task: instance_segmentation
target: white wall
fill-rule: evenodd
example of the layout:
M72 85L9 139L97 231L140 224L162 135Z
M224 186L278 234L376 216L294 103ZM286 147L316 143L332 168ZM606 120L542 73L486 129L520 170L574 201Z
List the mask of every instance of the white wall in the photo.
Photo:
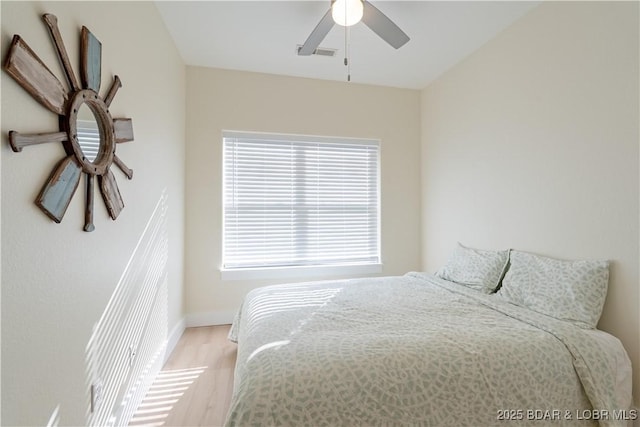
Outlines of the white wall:
M247 291L268 281L224 281L220 280L222 210L221 206L222 130L231 130L372 138L381 140L382 244L383 275L397 275L420 267L420 97L420 91L406 90L233 71L187 67L187 154L186 195L187 211L185 279L186 285L186 309L190 324L230 321ZM301 281L293 277L287 281Z
M48 12L57 15L61 32L74 67L79 76L79 30L85 24L102 43L102 95L106 93L116 73L124 83L110 107L113 117L132 117L135 142L117 145L117 154L134 172L134 179L129 182L119 170L114 171L126 207L115 222L109 218L100 196L96 193L94 214L95 232L82 232L84 213L84 180L80 185L61 224L52 223L33 203L54 166L65 155L60 143L27 147L20 154L10 151L7 139L9 129L29 133L57 131L58 118L36 102L6 73L2 71L2 143L1 147L2 199L2 425L45 425L57 407L60 425L85 425L89 408L89 388L86 382L86 350L93 326L98 321L118 283L163 191L168 195L168 235L169 240L167 329L171 330L182 318L185 103L185 67L154 5L149 2L2 2L2 55L4 59L13 34L20 34L63 83L64 77L47 30L41 19L42 14Z
M433 271L443 264L457 241L481 248L511 248L564 258L611 259L612 263L608 296L599 327L614 334L622 340L634 364L634 392L636 403L640 397L639 188L639 89L638 2L545 2L428 87L422 92L422 136L423 264L426 270Z

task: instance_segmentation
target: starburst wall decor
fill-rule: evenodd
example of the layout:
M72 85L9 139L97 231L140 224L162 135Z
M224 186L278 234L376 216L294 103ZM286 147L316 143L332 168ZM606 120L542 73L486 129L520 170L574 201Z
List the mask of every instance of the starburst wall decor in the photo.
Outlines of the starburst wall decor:
M86 180L86 202L84 231L93 231L94 179L97 175L98 185L110 217L115 220L125 206L110 166L114 163L130 180L134 174L115 153L117 143L133 141L132 119L126 118L112 118L108 109L122 83L117 75L104 98L99 95L101 80L101 43L86 27L82 27L80 41L80 69L81 85L76 78L59 30L56 15L44 14L43 19L48 28L65 75L69 89L68 91L19 35L14 35L4 66L5 71L36 100L45 107L59 116L59 131L39 134L21 134L15 131L9 131L9 140L12 150L19 153L23 147L50 142L61 142L67 155L55 167L36 200L36 204L57 224L61 221L84 173Z

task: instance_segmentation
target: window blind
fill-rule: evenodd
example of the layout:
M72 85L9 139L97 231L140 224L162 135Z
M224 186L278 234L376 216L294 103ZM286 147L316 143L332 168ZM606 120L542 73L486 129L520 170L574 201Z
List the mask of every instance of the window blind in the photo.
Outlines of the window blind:
M84 155L90 162L94 161L99 153L100 143L100 134L96 121L77 120L77 136L82 151Z
M301 266L323 266L357 264L374 264L380 262L379 238L379 142L370 140L342 140L334 138L320 138L228 133L223 134L224 156L223 208L224 212L223 269Z

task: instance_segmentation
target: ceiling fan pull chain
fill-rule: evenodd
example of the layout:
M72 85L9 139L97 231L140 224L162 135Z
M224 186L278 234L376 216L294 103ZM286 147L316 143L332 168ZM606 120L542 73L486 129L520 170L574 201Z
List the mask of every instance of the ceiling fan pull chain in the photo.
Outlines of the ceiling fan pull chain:
M347 66L348 70L347 81L350 82L351 80L351 69L350 50L350 28L348 31L348 62Z
M347 66L348 64L348 47L347 34L348 28L346 25L344 28L344 65Z
M347 81L349 82L351 81L350 68L350 27L345 26L345 53L344 64L347 68Z

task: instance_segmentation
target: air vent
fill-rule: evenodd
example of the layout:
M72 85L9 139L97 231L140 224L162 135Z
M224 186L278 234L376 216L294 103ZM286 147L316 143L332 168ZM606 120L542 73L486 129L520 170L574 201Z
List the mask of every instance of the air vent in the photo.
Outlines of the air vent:
M326 48L319 47L313 51L312 55L329 57L333 57L337 54L337 49L334 49ZM302 45L297 45L297 47L296 51L299 56L299 53L302 47Z

